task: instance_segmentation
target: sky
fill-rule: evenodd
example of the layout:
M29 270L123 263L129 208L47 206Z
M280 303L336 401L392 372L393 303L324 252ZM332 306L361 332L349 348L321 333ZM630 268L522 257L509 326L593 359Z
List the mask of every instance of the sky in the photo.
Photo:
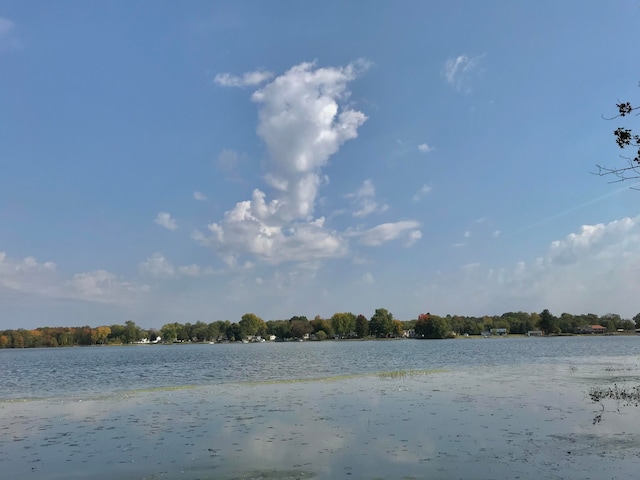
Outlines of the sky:
M513 311L634 315L640 311L640 196L633 182L611 183L611 178L594 175L598 165L624 166L612 133L622 122L603 118L614 115L616 102L640 99L640 71L633 53L640 42L640 3L634 1L588 2L439 1L363 2L153 1L0 1L0 329L135 323L156 329L169 322L236 321L250 311L267 320L348 312L369 316L384 307L400 320L410 320L422 313L483 316Z

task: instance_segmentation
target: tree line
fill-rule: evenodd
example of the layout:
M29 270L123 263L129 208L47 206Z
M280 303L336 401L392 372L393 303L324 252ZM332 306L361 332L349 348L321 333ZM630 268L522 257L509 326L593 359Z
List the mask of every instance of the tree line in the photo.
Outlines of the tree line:
M0 348L19 348L129 344L142 341L155 342L159 339L164 343L238 341L250 338L274 338L278 340L286 340L307 338L320 341L328 339L398 337L407 336L433 339L454 337L460 335L479 335L492 329L505 329L507 333L522 334L538 329L545 334L574 334L586 325L601 325L609 332L625 331L631 332L640 327L640 312L631 320L622 318L617 314L596 315L591 313L578 315L563 313L556 317L546 309L539 313L508 312L501 315L476 317L472 316L421 314L414 320L403 321L395 319L389 310L378 308L370 318L348 312L340 312L327 319L317 316L311 321L305 316L294 316L287 320L264 320L251 312L243 315L238 323L225 320L181 324L177 322L165 324L159 329L144 329L127 320L124 325L65 327L43 327L30 330L22 329L0 331Z

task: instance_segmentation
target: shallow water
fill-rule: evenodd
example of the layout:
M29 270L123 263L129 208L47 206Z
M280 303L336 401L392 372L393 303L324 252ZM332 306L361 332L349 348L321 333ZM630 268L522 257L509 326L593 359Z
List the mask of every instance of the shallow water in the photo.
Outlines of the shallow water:
M504 340L436 342L373 342L335 343L328 347L305 344L279 350L278 346L213 346L173 348L71 349L41 352L68 359L67 351L85 358L120 352L133 355L192 355L221 347L229 352L285 352L310 366L306 376L286 378L281 372L255 376L246 357L231 362L245 369L234 381L221 379L177 387L148 382L135 389L103 388L104 382L94 379L94 388L70 385L66 397L57 389L44 399L41 390L17 398L4 392L6 399L0 402L0 471L3 479L202 479L498 479L568 479L635 478L640 467L640 409L607 403L600 423L593 423L602 408L588 399L588 388L615 380L620 385L636 385L640 369L634 338L617 344L604 338L555 343L556 358L549 352L525 363L526 351L543 350L555 340ZM332 353L360 347L368 360L341 367ZM446 366L447 348L473 352ZM604 345L618 345L615 356L594 355ZM505 363L508 352L520 349L525 352L511 365ZM186 362L190 369L212 360L194 357ZM266 355L256 369L261 372L269 369ZM412 356L398 354L416 348ZM192 377L209 379L194 371ZM631 351L621 355L622 345ZM377 368L381 373L362 371Z
M268 478L431 479L561 478L566 479L634 478L640 466L640 409L629 407L616 411L616 405L608 405L601 423L592 423L600 407L590 402L585 391L611 373L636 378L636 357L616 357L615 372L610 361L569 365L531 364L527 365L459 368L435 372L411 372L294 382L230 383L185 388L116 393L91 399L8 401L0 403L0 469L3 478L52 480L74 478L117 479L264 479Z

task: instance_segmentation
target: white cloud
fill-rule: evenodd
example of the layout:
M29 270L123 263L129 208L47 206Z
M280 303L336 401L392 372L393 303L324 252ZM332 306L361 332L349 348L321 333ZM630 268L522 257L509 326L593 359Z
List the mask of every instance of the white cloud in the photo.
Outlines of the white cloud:
M357 210L353 212L353 216L358 217L364 217L372 213L378 213L386 211L389 208L387 204L379 205L375 199L375 188L371 179L366 179L356 193L348 194L346 198L352 198Z
M471 232L467 230L467 231L464 232L464 238L469 238L471 236Z
M365 283L372 284L374 281L373 275L370 273L368 272L363 275L362 279Z
M149 258L144 262L142 262L139 266L141 273L149 274L153 276L172 276L175 272L174 268L166 259L162 254L156 252Z
M413 201L417 202L421 200L421 199L432 191L431 187L425 184L421 188L413 197Z
M464 54L454 58L448 59L443 66L442 73L448 83L454 86L459 90L469 90L468 83L472 74L476 71L479 64L484 55L485 54L473 57Z
M97 271L75 274L72 279L66 286L65 292L60 295L82 300L103 303L125 304L130 302L133 295L148 292L149 288L145 285L140 286L129 282L119 280L115 274L104 270L97 270Z
M406 246L411 246L416 243L416 242L422 238L422 232L418 230L414 230L410 232L409 233L408 237L405 243Z
M177 229L177 225L176 221L172 218L170 214L166 212L161 212L156 215L155 223L169 230L174 231Z
M411 245L421 238L422 234L417 228L420 224L415 221L400 221L393 223L385 223L361 232L351 232L351 235L359 237L360 243L369 246L378 246L391 241L404 237L407 241L407 245Z
M428 294L442 302L443 308L450 309L452 305L459 305L459 311L503 313L510 310L539 311L547 307L555 314L566 312L577 314L591 312L601 314L613 311L629 318L638 312L637 293L640 289L640 216L632 218L626 218L605 224L585 225L580 230L550 244L546 252L538 258L519 262L509 267L482 268L478 265L463 268L464 275L452 275L437 286L429 287L430 292L420 291L418 295Z
M431 152L432 148L426 143L421 143L423 144L418 145L418 150L423 153L427 153Z
M50 261L40 263L33 257L27 257L22 260L18 260L7 256L5 252L0 252L0 298L4 290L51 298L56 298L115 304L125 304L131 301L135 296L148 290L148 286L135 284L119 280L114 274L103 270L75 274L69 279L64 279L58 274L56 264Z
M256 86L272 78L274 74L271 72L264 70L255 70L257 71L247 72L240 76L235 75L228 73L220 73L215 76L214 81L218 85L226 87L233 87Z
M56 264L49 261L40 264L34 257L27 257L21 260L14 259L7 256L5 252L0 252L0 287L23 292L32 293L44 293L51 289L52 282L55 278Z
M210 267L204 268L196 264L174 267L160 252L155 252L153 255L139 265L139 271L143 274L155 277L167 277L181 276L196 277L204 275L210 275L216 273L214 269Z
M179 274L186 276L195 277L199 276L203 273L201 268L200 266L196 264L191 264L193 265L183 266L179 266L178 269Z
M193 238L215 248L228 264L235 265L241 255L250 254L270 263L290 261L305 261L343 255L346 251L346 243L340 235L324 227L324 217L314 218L313 214L320 187L324 180L321 169L344 142L357 137L357 130L367 119L363 113L346 107L342 104L350 95L346 85L368 66L365 62L355 62L344 67L316 68L314 63L303 63L292 68L253 94L252 99L258 106L259 121L257 132L266 145L269 157L265 179L277 192L276 196L267 202L265 192L254 189L252 199L237 203L233 209L226 212L222 221L213 223L208 227L209 233L195 232Z
M200 201L206 201L207 199L206 195L205 195L199 191L194 191L193 196L194 199Z
M492 234L493 237L496 238L500 236L501 232L500 230L495 230Z

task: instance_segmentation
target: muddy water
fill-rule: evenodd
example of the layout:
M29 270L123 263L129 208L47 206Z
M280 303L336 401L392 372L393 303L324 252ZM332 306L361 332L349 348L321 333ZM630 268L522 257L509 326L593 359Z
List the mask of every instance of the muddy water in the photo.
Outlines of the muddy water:
M636 356L594 359L577 363L503 365L339 376L313 380L230 383L179 388L162 388L115 393L78 399L8 400L0 403L0 476L4 479L32 479L45 480L83 478L106 479L407 479L619 479L636 478L640 467L640 408L606 404L601 423L593 423L602 406L592 403L587 396L588 387L615 380L621 385L639 382L640 367Z

